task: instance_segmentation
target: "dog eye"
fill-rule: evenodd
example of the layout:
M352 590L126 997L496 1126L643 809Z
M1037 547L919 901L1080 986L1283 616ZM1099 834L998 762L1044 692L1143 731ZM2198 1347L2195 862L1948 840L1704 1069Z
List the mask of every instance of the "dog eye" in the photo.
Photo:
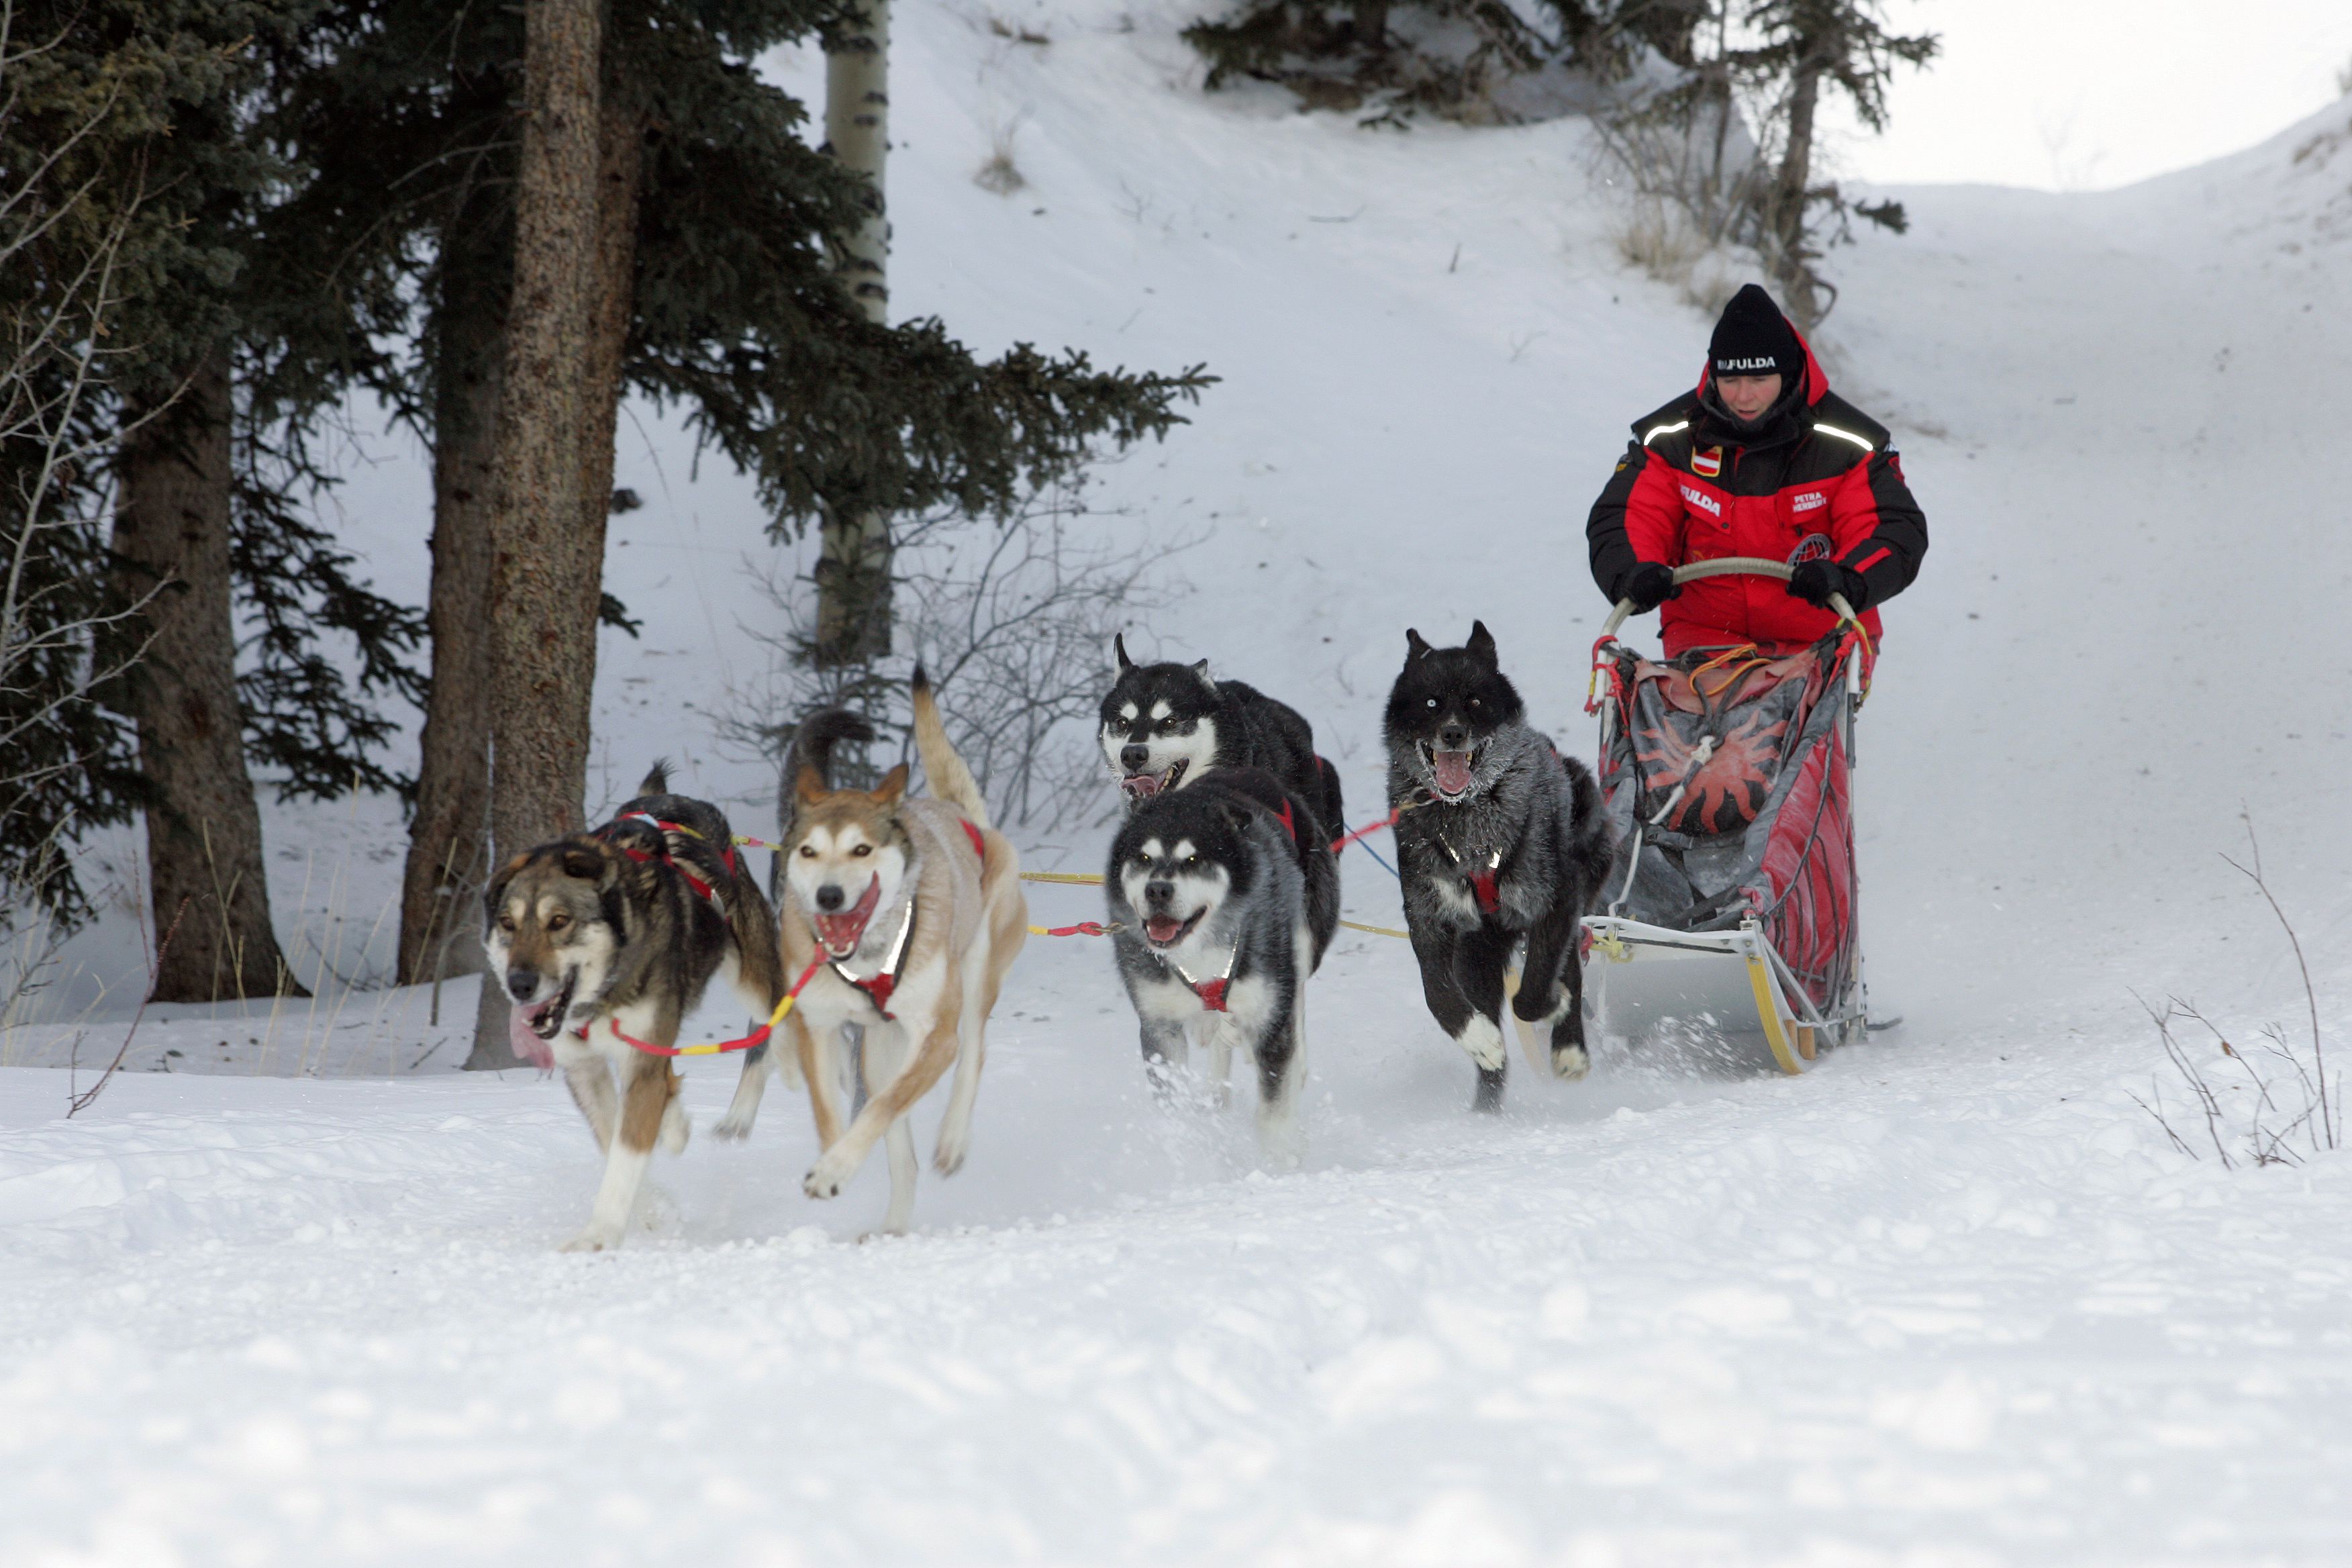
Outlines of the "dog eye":
M510 934L516 931L517 923L513 917L507 915L500 915L498 923L501 931Z
M546 928L551 931L559 931L566 928L571 922L570 916L562 912L550 915L546 922Z
M1473 709L1479 709L1482 705L1480 700L1474 697L1468 700L1468 706Z
M1436 709L1439 705L1438 700L1433 697L1427 700L1427 706L1432 709Z
M816 852L813 846L805 844L799 847L798 853L801 858L816 858Z
M854 847L851 852L854 857L867 857L874 851L872 846L865 844L860 844Z

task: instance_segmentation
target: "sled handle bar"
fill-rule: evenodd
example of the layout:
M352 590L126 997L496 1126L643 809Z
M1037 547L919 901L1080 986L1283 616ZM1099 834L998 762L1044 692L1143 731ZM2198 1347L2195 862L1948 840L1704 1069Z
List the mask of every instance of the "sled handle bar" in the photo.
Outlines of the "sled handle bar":
M1766 577L1785 582L1792 576L1792 568L1783 562L1759 557L1727 557L1697 562L1675 568L1673 575L1676 585L1714 576L1737 574ZM1629 616L1635 613L1632 599L1620 600L1602 626L1601 637L1604 640L1613 637ZM1857 619L1850 604L1841 594L1831 595L1831 609L1844 622Z

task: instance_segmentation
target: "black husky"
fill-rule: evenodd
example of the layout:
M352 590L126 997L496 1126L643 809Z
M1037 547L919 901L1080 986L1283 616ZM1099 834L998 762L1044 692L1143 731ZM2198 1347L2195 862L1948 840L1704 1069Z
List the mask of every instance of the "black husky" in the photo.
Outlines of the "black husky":
M1463 648L1436 649L1409 629L1409 656L1388 700L1384 721L1391 800L1423 802L1394 825L1405 910L1431 1013L1478 1066L1477 1110L1500 1109L1507 1058L1500 1016L1508 960L1522 939L1526 952L1514 1011L1523 1021L1549 1024L1551 1068L1559 1078L1580 1078L1590 1066L1581 1021L1580 919L1592 906L1608 873L1613 851L1591 773L1524 722L1524 703L1498 667L1496 642L1481 621Z
M1142 1054L1156 1088L1169 1089L1188 1052L1187 1027L1204 1026L1210 1049L1210 1082L1222 1098L1233 1047L1240 1046L1255 1066L1260 1090L1258 1121L1262 1144L1276 1158L1296 1158L1297 1095L1305 1072L1305 986L1335 934L1339 917L1339 868L1307 802L1262 770L1213 768L1184 789L1153 795L1138 804L1114 841L1104 881L1118 967L1140 1021Z
M1189 666L1173 662L1137 664L1126 654L1122 636L1115 637L1118 679L1101 704L1099 740L1129 805L1182 785L1212 766L1261 768L1310 805L1328 837L1344 830L1340 785L1335 768L1316 754L1311 726L1297 711L1239 681L1211 679L1205 659Z

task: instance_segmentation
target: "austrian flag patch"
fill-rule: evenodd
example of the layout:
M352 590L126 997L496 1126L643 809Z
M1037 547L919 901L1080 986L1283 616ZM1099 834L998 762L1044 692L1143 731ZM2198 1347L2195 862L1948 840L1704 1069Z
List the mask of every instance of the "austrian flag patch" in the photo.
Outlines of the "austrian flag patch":
M1718 477L1721 471L1723 449L1719 445L1694 453L1691 463L1692 471L1699 477L1712 479Z

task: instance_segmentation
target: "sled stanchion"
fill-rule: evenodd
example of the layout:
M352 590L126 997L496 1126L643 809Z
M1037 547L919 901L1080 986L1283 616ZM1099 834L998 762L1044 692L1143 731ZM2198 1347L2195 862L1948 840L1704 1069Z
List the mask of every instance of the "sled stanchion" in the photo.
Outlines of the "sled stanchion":
M1019 878L1024 881L1087 886L1102 886L1103 877L1098 873L1081 873L1023 871Z
M1800 1051L1792 1037L1794 1026L1780 1005L1780 986L1756 944L1764 940L1752 925L1742 933L1748 940L1739 945L1748 963L1748 984L1757 997L1757 1022L1764 1026L1764 1044L1771 1047L1771 1058L1790 1078L1804 1071L1804 1063L1813 1058L1811 1051Z

